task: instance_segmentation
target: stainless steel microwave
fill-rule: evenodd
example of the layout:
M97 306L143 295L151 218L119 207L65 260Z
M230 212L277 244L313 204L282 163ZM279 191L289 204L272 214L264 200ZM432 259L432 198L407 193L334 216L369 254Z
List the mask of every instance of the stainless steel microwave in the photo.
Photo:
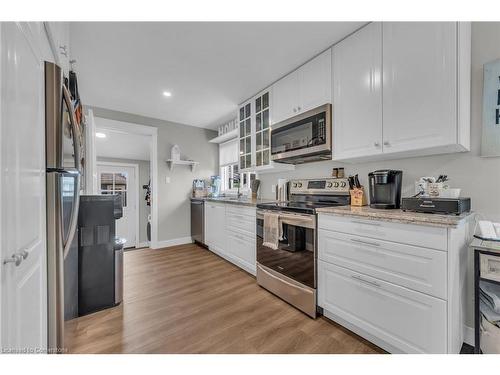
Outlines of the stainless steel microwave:
M329 160L332 156L332 143L331 104L326 104L271 126L271 159L276 162L292 164L298 164L321 160Z

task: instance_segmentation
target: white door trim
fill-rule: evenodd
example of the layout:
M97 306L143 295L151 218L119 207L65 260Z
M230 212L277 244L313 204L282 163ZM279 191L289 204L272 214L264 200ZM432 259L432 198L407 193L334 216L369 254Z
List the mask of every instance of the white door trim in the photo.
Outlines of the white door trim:
M112 162L104 161L97 161L97 167L102 166L126 167L134 168L136 191L135 197L136 201L135 214L135 225L136 231L134 248L138 248L140 243L139 238L140 231L139 218L139 201L140 203L139 196L139 190L140 186L139 177L139 165L131 163Z
M86 150L85 151L86 159L85 182L85 194L98 194L97 181L97 161L95 139L95 131L96 133L93 111L89 110L88 112L85 139Z
M152 195L151 216L151 237L150 248L159 248L158 243L158 164L158 153L157 149L158 141L158 128L151 126L141 125L134 123L119 121L108 118L105 126L100 126L100 128L129 133L134 134L147 135L151 136L150 159L150 164L151 172L150 176L151 180ZM94 118L99 116L94 115Z

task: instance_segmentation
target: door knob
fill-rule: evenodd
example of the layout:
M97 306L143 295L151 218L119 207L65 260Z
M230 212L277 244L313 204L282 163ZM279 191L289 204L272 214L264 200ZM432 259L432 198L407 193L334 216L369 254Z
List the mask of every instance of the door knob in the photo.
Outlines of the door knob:
M19 266L21 263L23 259L23 256L18 254L13 254L11 258L8 258L3 261L3 264L11 263L15 263L16 266Z

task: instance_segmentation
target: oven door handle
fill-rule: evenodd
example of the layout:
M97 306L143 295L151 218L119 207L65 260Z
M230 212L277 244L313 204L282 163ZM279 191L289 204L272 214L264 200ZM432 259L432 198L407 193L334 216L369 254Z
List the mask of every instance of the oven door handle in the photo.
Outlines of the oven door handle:
M283 278L276 276L263 268L261 265L257 264L257 268L263 272L267 275L294 288L302 290L309 293L313 293L311 290L289 282Z
M312 229L316 229L316 219L315 215L287 214L279 211L279 218L280 222L291 225L304 227ZM258 211L256 217L258 219L264 220L264 211Z
M308 217L306 216L280 214L279 218L281 223L302 227L308 228L315 229L316 225L315 224L315 217L313 216Z

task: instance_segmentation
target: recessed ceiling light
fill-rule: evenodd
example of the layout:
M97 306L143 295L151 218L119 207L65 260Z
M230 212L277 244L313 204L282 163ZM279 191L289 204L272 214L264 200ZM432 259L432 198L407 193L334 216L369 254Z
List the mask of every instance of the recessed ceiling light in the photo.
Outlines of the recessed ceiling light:
M95 135L97 138L106 138L106 134L101 132L96 132Z
M172 93L168 91L164 91L163 94L165 97L171 97L172 95Z

